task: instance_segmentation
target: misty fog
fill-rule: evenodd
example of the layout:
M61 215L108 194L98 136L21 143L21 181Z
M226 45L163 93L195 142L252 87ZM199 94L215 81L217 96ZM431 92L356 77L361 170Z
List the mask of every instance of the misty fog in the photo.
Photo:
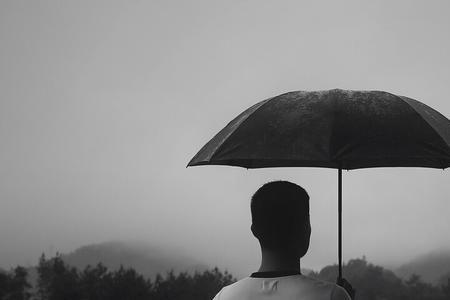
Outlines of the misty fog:
M311 198L312 239L310 251L302 261L302 267L317 269L337 261L337 170L315 168L284 168L253 170L213 166L186 168L188 161L209 139L239 113L256 102L287 91L332 89L383 90L418 99L449 117L450 36L441 31L450 29L449 2L401 1L347 1L345 5L334 2L279 2L139 1L118 3L95 1L57 2L52 1L1 1L0 9L0 268L35 264L40 254L68 253L84 245L113 241L131 241L176 251L211 266L218 265L242 276L256 270L259 264L259 245L250 232L250 196L265 182L276 179L290 180L306 188ZM419 255L438 249L450 249L449 170L410 168L377 168L343 172L344 260L364 255L373 262L387 266L398 266Z

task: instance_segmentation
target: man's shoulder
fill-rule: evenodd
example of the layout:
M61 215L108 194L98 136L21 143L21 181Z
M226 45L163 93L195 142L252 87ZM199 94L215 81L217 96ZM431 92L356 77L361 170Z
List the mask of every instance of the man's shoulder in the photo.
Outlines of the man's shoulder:
M318 299L344 300L350 300L351 298L344 288L334 283L306 276L302 276L305 283L307 283L306 285L310 287L312 294L322 295Z
M244 284L246 277L235 282L223 287L216 295L213 299L214 300L219 300L224 298L223 294L229 294L229 292L236 293L237 290L244 285L245 285L245 282Z
M325 291L325 293L330 295L330 299L335 300L343 299L344 300L351 299L347 292L340 286L334 283L313 278L305 276L305 277L310 283L314 288Z
M241 289L246 288L250 283L251 285L251 277L245 277L235 282L223 287L221 291L228 291Z
M305 276L300 275L298 276L291 276L272 278L255 278L247 277L240 280L223 288L214 299L219 300L238 299L240 295L256 292L258 289L261 293L263 288L268 286L275 285L279 290L279 294L302 295L302 296L307 295L312 296L307 299L320 299L343 300L349 300L350 298L345 290L334 283L328 282Z

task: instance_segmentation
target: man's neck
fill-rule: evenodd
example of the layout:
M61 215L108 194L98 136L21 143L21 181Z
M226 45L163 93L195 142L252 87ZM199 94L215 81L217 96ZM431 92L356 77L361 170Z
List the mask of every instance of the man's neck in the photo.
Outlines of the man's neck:
M281 271L296 271L300 272L300 260L297 255L294 255L280 251L276 251L267 249L262 249L262 258L261 265L258 272Z

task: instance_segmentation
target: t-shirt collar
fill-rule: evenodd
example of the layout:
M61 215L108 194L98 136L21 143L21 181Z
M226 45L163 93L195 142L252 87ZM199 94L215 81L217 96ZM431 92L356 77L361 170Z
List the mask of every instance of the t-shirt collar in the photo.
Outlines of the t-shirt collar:
M250 275L250 277L255 278L268 278L279 277L297 275L301 275L301 272L297 270L284 270L282 271L273 271L259 272L255 272Z

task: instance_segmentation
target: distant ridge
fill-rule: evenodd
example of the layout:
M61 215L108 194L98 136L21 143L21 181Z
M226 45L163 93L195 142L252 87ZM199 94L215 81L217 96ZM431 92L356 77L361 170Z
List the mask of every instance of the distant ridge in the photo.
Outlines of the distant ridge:
M102 243L89 245L81 247L70 253L62 255L63 260L68 264L81 270L90 265L95 266L100 262L111 270L117 270L121 266L133 268L139 273L149 278L153 278L159 273L164 276L168 271L181 272L185 271L189 272L202 271L209 269L207 265L192 258L188 257L181 253L177 253L173 251L168 251L140 243L134 243L118 241L113 241Z
M440 284L444 282L441 282L450 276L450 248L445 250L440 250L434 251L424 255L422 255L401 266L394 271L398 276L407 279L413 274L420 275L423 280L427 282L435 284Z

